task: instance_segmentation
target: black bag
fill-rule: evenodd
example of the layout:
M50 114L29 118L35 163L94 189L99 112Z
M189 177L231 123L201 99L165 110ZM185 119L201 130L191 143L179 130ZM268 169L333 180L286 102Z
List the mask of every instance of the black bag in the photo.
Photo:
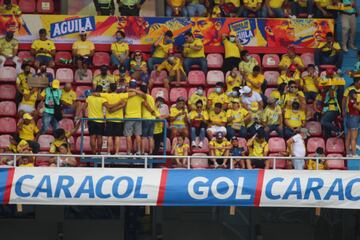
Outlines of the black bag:
M61 106L60 104L56 104L56 102L54 96L53 91L51 91L54 104L54 117L57 121L61 121L63 117L62 115L62 111Z

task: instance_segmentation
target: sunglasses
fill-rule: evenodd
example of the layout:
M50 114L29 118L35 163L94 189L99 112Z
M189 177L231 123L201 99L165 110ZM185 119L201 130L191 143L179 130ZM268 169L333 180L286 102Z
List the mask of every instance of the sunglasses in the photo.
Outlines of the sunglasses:
M141 54L135 54L135 56L141 56Z
M290 86L290 88L297 88L297 86Z

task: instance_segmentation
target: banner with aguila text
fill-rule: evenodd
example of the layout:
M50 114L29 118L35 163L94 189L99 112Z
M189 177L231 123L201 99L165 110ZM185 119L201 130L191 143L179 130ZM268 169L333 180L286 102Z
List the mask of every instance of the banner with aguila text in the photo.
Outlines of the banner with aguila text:
M297 170L290 171L278 170L207 170L147 169L98 168L0 168L0 204L30 204L53 205L133 205L166 206L244 206L267 207L308 207L360 209L360 179L358 171L315 171Z
M96 44L109 43L114 42L114 35L117 30L125 31L127 41L131 44L151 44L162 35L165 31L170 30L174 33L175 43L181 45L184 40L184 33L191 30L197 38L202 38L205 46L221 46L222 35L227 33L231 30L236 32L239 40L245 46L282 47L292 44L302 47L315 48L319 42L324 41L326 33L334 31L334 21L329 19L280 19L208 18L201 17L185 18L143 17L101 16L36 15L24 15L20 16L2 15L0 18L0 35L8 31L15 31L17 39L21 42L31 42L38 37L38 31L41 27L47 29L51 38L57 43L72 43L78 38L78 34L81 29L88 31L88 38Z

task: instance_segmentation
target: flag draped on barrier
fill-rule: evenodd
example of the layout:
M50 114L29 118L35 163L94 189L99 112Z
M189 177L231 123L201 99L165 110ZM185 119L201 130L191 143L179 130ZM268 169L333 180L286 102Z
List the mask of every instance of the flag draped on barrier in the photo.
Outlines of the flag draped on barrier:
M249 170L188 170L104 168L0 168L0 204L31 204L54 205L137 205L160 206L246 206L307 207L348 208L360 208L360 179L357 171L317 171L315 176L313 171Z

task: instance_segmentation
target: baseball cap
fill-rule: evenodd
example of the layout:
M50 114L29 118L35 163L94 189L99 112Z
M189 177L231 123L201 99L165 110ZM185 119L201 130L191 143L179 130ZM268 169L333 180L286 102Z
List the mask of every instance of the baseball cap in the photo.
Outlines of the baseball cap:
M60 81L56 79L55 78L52 82L52 88L57 89L60 87Z
M271 104L276 102L278 100L275 98L270 96L267 100L268 103Z
M86 35L87 33L85 29L86 28L81 28L79 34L82 35Z
M247 94L251 92L252 91L250 87L246 86L245 86L239 91L241 95L242 94Z
M235 136L234 135L231 139L231 141L238 141L238 138Z
M168 54L174 54L174 50L172 48L168 50Z
M300 128L300 133L302 133L306 135L308 138L310 135L309 130L306 128Z
M230 101L234 103L239 103L240 102L238 98L234 98Z
M135 79L132 79L129 84L129 87L132 88L136 88L137 87L137 83Z
M34 119L33 118L29 113L26 113L23 115L23 119L30 120Z
M237 35L235 31L230 31L229 36L236 36Z
M223 132L217 132L216 135L216 139L222 139L224 136Z

